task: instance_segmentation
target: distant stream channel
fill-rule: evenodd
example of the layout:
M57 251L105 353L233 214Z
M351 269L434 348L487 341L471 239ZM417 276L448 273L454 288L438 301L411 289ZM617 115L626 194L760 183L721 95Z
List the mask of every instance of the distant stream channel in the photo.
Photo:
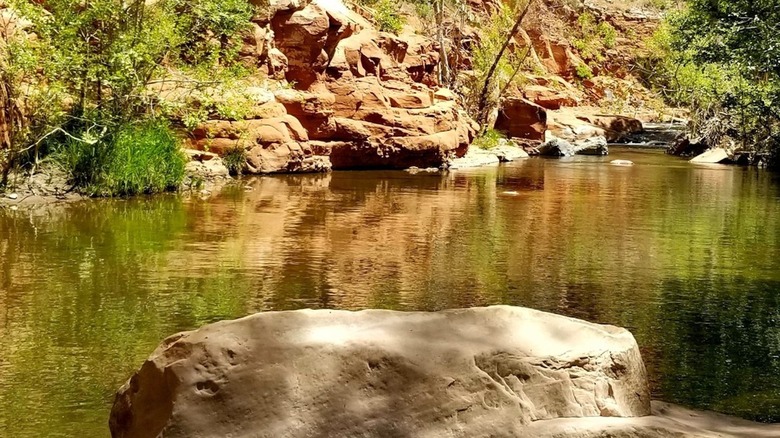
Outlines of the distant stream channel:
M175 195L119 200L95 200L68 205L14 211L0 209L0 437L108 437L107 419L114 393L164 337L208 323L260 311L308 308L430 310L497 304L520 305L628 328L637 338L652 381L653 397L700 409L709 409L762 421L780 421L780 176L752 168L693 165L658 151L612 147L609 157L534 158L503 166L434 174L377 171L247 178L207 200ZM608 165L613 159L633 160L633 168Z

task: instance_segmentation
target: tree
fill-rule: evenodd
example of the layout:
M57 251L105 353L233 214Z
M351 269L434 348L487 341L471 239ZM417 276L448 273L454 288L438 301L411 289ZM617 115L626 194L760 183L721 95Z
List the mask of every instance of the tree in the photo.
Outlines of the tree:
M689 0L685 9L667 19L668 35L664 45L665 55L670 61L661 59L661 63L670 63L654 82L675 90L675 101L691 106L694 112L693 129L713 146L731 143L766 155L776 163L780 147L780 114L777 109L780 104L780 0Z
M518 14L513 26L506 36L504 41L497 53L485 76L483 84L479 96L477 111L478 121L481 126L485 126L489 115L488 107L490 87L495 73L502 59L507 48L514 39L521 27L522 22L527 14L532 3L532 0L529 0ZM516 75L517 67L512 76Z
M74 178L87 185L105 178L104 173L110 172L119 134L136 132L148 139L154 137L128 127L156 116L160 97L148 89L151 83L165 77L169 70L205 64L212 73L217 66L229 64L237 58L237 45L230 43L237 34L248 27L254 10L245 0L98 0L9 0L10 7L29 23L29 31L35 38L4 38L11 42L0 46L2 125L0 151L11 151L0 156L0 165L6 175L23 150L37 151L40 145L49 145L69 155L64 163L77 167L84 177ZM170 136L162 135L159 124L146 124L158 139L172 140ZM38 107L61 109L56 117L23 110L39 111ZM46 94L47 105L31 105L30 100ZM189 86L191 82L183 81L180 86ZM137 155L130 148L129 157Z

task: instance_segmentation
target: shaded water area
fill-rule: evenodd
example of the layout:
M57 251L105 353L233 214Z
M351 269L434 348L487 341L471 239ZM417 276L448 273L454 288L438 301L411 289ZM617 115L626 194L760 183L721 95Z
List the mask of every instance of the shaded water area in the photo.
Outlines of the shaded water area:
M284 176L245 179L251 190L231 187L208 201L171 196L126 200L104 200L25 211L0 210L0 437L108 437L107 419L114 392L166 336L211 322L264 310L309 308L429 310L495 304L521 305L629 328L638 340L651 377L655 398L765 421L780 421L780 228L780 179L771 173L736 167L697 167L655 151L619 150L608 157L579 157L567 160L532 159L506 166L433 175L398 172L337 172L326 175ZM632 159L635 167L609 166L611 159Z

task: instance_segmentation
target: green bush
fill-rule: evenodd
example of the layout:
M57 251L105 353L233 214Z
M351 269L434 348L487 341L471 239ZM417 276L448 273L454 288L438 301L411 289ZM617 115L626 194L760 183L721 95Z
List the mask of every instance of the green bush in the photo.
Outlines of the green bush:
M485 149L492 149L498 146L502 139L506 139L506 136L501 132L497 130L493 129L489 129L473 141L473 145L480 148Z
M89 195L98 196L120 196L157 193L177 189L182 181L187 160L180 148L178 139L165 122L150 121L137 124L129 124L118 128L113 136L108 136L91 141L85 133L81 139L70 138L60 147L56 157L63 168L69 173L72 183Z
M592 71L588 65L583 63L576 66L575 71L577 77L582 80L589 79L590 79L594 76Z
M224 164L231 175L241 175L246 165L246 150L242 147L236 147L227 151L222 158Z
M616 44L617 32L615 28L608 22L605 21L598 24L597 28L597 32L600 37L603 44L605 48L614 48Z
M385 32L390 32L396 34L401 32L405 23L405 19L400 14L398 8L398 3L391 0L381 0L376 5L375 14L374 18L380 31Z

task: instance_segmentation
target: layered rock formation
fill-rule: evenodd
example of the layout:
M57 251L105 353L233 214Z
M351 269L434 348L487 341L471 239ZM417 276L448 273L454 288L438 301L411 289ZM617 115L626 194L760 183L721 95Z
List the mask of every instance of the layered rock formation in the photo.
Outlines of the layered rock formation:
M113 437L378 436L517 436L535 421L572 417L636 417L650 414L650 401L645 371L635 340L625 329L603 326L527 309L506 306L430 313L320 311L275 312L258 314L243 319L218 323L166 339L117 395L110 421Z
M281 89L258 100L253 119L238 121L211 120L193 132L192 146L222 153L238 147L246 152L249 172L256 173L325 171L329 169L429 167L442 165L448 157L464 154L476 130L457 102L454 93L436 87L434 71L439 59L431 40L417 35L396 36L378 32L363 18L349 10L338 0L316 0L309 4L272 2L269 15L255 19L255 29L243 52L245 59L258 64L272 77L285 80L293 86L289 89Z

